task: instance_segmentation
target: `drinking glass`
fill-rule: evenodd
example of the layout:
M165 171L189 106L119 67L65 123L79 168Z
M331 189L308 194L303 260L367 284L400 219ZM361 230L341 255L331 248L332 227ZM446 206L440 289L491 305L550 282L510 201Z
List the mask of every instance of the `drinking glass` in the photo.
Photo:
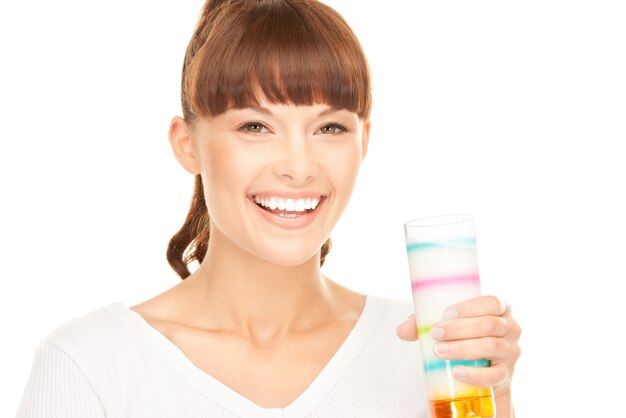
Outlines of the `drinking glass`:
M405 223L405 234L414 305L424 369L432 418L460 418L471 417L476 418L495 417L495 404L492 387L476 387L462 382L452 377L453 368L458 365L477 367L488 367L490 363L486 359L466 360L446 360L438 358L433 351L434 341L430 336L430 327L443 320L443 311L452 305L480 295L480 283L473 216L469 215L444 215L418 219Z

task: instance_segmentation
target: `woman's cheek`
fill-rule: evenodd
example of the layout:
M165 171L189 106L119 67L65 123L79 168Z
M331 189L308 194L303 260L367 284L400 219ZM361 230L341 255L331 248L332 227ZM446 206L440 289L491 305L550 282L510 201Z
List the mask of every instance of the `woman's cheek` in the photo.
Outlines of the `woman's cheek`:
M361 152L355 147L347 147L339 152L335 151L332 155L332 159L327 162L328 171L329 173L337 184L334 186L350 190L352 189L356 180L361 164Z
M206 166L212 178L216 181L222 183L236 183L238 178L245 174L254 165L254 153L248 152L244 149L237 149L230 141L220 140L216 140L209 149L208 160Z

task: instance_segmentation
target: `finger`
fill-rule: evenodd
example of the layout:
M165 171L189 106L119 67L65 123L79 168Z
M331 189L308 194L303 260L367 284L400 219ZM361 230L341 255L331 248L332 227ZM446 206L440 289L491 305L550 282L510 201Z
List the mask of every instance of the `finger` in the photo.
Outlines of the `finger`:
M480 359L485 359L492 360L496 362L505 359L517 356L518 347L505 339L490 337L463 340L440 342L435 343L433 349L436 356L443 359L471 360Z
M454 305L448 308L444 312L444 319L465 318L483 316L487 315L502 316L508 311L510 312L508 304L498 297L491 295L481 296Z
M415 317L413 314L408 319L399 325L396 330L396 335L403 340L408 341L417 341L417 327Z
M498 386L505 384L511 380L511 375L506 367L498 367L494 366L488 367L479 367L455 366L453 370L453 374L458 380L472 385L481 387Z
M510 332L510 322L505 318L498 316L489 315L485 316L449 320L441 322L433 326L430 331L430 336L434 339L440 341L446 341L487 337L503 337Z

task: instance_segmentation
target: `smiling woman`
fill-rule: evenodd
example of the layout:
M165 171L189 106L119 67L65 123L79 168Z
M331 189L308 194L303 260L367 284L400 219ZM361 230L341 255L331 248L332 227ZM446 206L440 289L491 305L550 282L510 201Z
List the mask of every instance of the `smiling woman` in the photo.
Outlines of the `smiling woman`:
M184 59L181 91L184 120L190 123L200 117L217 116L229 109L258 108L260 98L264 97L269 103L291 103L297 105L310 105L314 103L325 103L336 109L346 109L358 115L361 120L368 120L371 108L371 85L367 61L358 41L341 16L332 9L318 2L294 2L293 6L286 7L278 2L241 2L225 11L225 2L209 1L205 5ZM210 230L209 218L204 205L202 178L197 174L194 194L188 216L182 228L171 240L168 250L168 261L183 279L189 275L188 264L194 261L202 262L205 257ZM322 265L332 243L328 238L322 246L320 261ZM264 129L261 123L245 122L246 128Z
M184 58L181 89L183 115L172 118L169 130L170 147L183 168L195 177L195 187L187 219L168 244L167 259L183 281L135 307L116 302L66 323L47 336L36 351L33 369L17 417L192 417L427 417L427 407L414 319L405 320L413 310L412 303L357 293L324 276L320 269L330 248L329 236L347 206L369 144L371 91L368 64L358 41L340 14L316 0L207 0ZM458 378L468 383L494 386L499 416L510 415L510 381L518 354L519 329L506 305L486 297L455 305L456 317L436 324L441 333L442 358L485 358L492 363L489 369L458 368ZM495 330L488 326L496 320L500 326Z

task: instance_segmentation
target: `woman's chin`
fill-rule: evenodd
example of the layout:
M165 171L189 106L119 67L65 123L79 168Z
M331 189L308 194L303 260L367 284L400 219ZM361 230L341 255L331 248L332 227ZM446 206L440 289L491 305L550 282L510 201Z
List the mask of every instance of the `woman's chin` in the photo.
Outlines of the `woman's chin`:
M282 251L277 248L272 248L271 251L263 251L263 254L257 254L258 257L274 265L288 267L296 267L311 263L311 264L319 266L320 260L320 249L309 251L303 250L297 251L293 249L282 249Z

